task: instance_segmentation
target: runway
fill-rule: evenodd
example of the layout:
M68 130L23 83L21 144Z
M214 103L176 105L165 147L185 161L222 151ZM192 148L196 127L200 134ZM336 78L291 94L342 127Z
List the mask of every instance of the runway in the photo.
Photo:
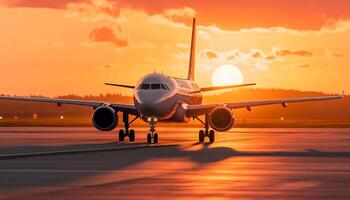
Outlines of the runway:
M92 128L66 128L29 127L13 128L1 127L0 132L0 199L157 199L161 198L174 199L350 199L350 129L292 129L288 128L270 129L245 129L237 128L225 133L217 133L215 143L197 144L198 128L158 127L160 139L158 145L145 145L147 128L136 128L136 143L116 142L117 137L116 132L104 134Z

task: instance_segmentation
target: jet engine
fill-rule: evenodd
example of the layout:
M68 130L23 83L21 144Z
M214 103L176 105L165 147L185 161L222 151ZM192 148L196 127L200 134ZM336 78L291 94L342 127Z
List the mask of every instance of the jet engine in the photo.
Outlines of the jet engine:
M108 106L101 106L97 108L93 114L92 120L95 127L96 128L99 130L104 131L110 131L117 127L118 121L118 116L115 110L112 108Z
M210 125L214 130L219 131L226 131L232 128L232 127L234 123L234 116L231 110L228 108L224 106L217 106L210 112L209 117L209 121Z

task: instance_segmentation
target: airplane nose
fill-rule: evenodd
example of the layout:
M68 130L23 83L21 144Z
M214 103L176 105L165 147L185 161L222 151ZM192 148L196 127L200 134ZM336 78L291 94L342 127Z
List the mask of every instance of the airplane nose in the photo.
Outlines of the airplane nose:
M162 94L151 93L147 93L142 91L135 93L135 99L134 97L135 104L138 110L143 116L150 117L154 117L161 118L165 116L169 111L167 107L167 103L164 101L162 101Z
M142 114L142 115L146 116L150 116L159 117L158 114L159 116L158 112L157 107L155 104L149 103L141 103L138 105L138 109Z
M160 94L153 93L149 93L142 91L140 91L135 94L135 99L136 97L137 102L145 106L146 107L153 107L151 106L157 103L161 100L162 95Z

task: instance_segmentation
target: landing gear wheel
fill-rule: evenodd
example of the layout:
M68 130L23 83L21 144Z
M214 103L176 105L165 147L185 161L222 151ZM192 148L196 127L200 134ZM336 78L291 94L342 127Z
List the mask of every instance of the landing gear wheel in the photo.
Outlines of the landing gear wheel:
M119 141L124 141L125 134L123 129L120 129L119 132Z
M158 143L158 134L156 132L153 137L153 140L155 144Z
M210 130L209 135L209 139L210 143L213 143L215 140L215 131L214 130Z
M147 136L147 143L150 144L152 143L152 137L151 133L148 133Z
M132 128L129 132L129 140L130 142L134 142L135 140L135 132Z
M199 142L202 143L204 142L205 136L204 130L200 130L199 133Z

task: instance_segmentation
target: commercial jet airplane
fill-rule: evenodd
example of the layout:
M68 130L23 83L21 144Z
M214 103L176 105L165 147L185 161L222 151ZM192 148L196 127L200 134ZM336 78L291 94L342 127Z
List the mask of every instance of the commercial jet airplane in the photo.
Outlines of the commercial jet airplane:
M134 104L123 104L104 102L66 99L38 98L1 96L0 99L38 102L55 103L59 106L63 104L70 104L84 106L88 106L94 108L92 119L94 127L101 131L111 131L115 129L118 123L118 112L122 113L122 120L124 124L124 129L119 129L119 141L124 141L124 137L129 137L130 142L135 141L135 131L129 128L134 121L139 118L149 124L149 132L147 138L147 143L158 143L158 135L156 132L156 125L158 121L171 122L187 122L191 119L197 119L203 124L204 130L199 130L199 142L204 142L206 136L212 144L215 139L215 131L226 131L232 128L235 120L233 109L245 108L250 112L252 107L275 104L281 104L284 108L289 103L340 99L344 96L327 96L303 98L279 99L241 102L234 102L211 104L202 104L202 93L209 91L254 85L256 83L235 85L210 87L199 87L195 82L195 53L196 31L196 22L193 18L191 46L188 75L187 79L178 78L158 73L152 73L145 76L135 85L126 85L109 83L105 83L106 85L129 88L134 90L133 96ZM203 122L198 116L204 116L205 120ZM130 115L135 117L129 122Z

